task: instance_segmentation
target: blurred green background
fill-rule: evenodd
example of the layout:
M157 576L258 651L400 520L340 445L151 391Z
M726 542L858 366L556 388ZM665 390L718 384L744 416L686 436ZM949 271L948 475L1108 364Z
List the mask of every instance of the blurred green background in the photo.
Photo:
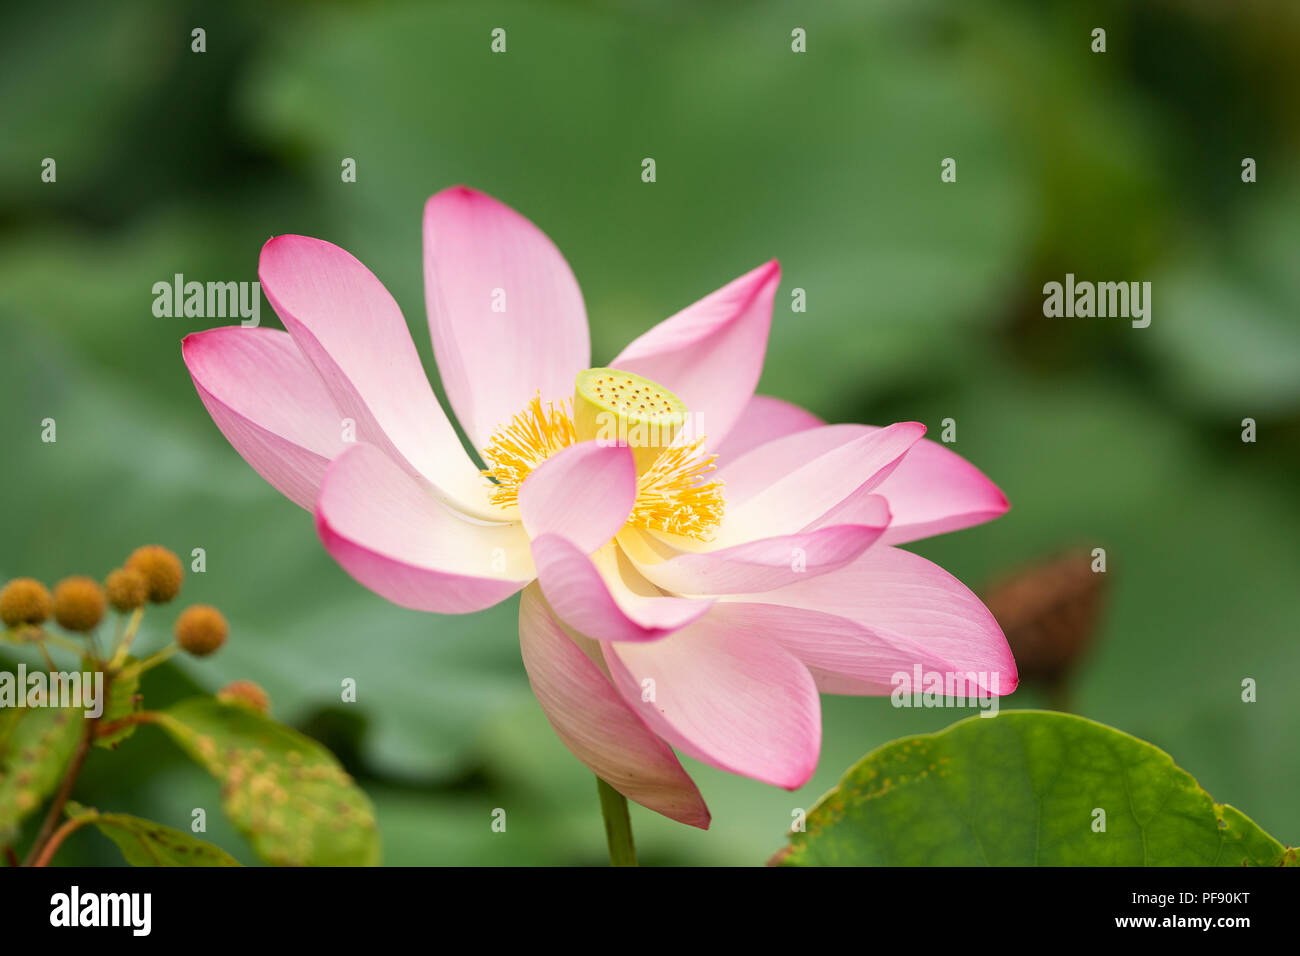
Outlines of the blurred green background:
M216 603L232 620L232 640L214 660L168 664L145 685L151 707L244 676L268 688L277 715L333 747L377 804L387 863L600 863L605 857L593 778L554 737L526 683L515 631L516 602L467 618L398 610L354 583L319 547L308 515L276 494L229 447L201 407L179 356L182 335L218 322L153 316L151 285L178 272L197 280L255 280L258 251L269 235L294 232L326 238L357 254L396 295L432 375L421 279L420 212L428 194L462 181L497 196L537 222L565 253L584 289L598 364L651 324L772 256L784 265L762 391L799 402L831 421L957 420L956 446L1006 490L1014 509L998 522L914 546L976 588L1070 546L1107 548L1109 589L1101 629L1073 679L1073 709L1164 747L1219 800L1235 804L1286 843L1300 842L1300 499L1300 267L1299 8L1292 2L1038 2L732 3L85 3L8 5L0 21L0 493L0 577L107 573L138 543L207 549L207 573L189 576L182 598ZM807 807L859 756L893 737L945 727L965 712L893 710L886 699L824 698L825 742L818 775L794 795L688 762L714 814L713 830L700 833L632 808L642 862L757 864L781 845L794 808ZM94 752L76 798L184 827L194 806L217 807L214 785L148 727L113 754ZM1142 331L1119 319L1044 319L1041 286L1069 272L1083 279L1153 281L1153 323ZM63 860L117 861L107 840L71 841ZM247 844L211 811L208 837L250 863ZM147 616L145 647L163 642L175 609ZM1004 706L1041 706L1046 694L1028 682ZM358 703L337 703L341 678L357 679ZM507 29L508 53L489 52L492 28ZM958 182L940 183L942 158L957 159ZM1258 420L1258 443L1240 441L1242 418ZM57 419L58 443L39 441L43 418ZM1240 702L1244 677L1258 680L1258 703ZM42 158L57 159L57 183L40 182ZM207 53L190 53L192 28L206 29ZM1258 161L1258 183L1240 181L1245 156ZM807 30L807 53L791 53L792 28ZM356 158L357 182L340 182L342 158ZM640 181L642 158L657 160L657 183ZM790 311L792 288L807 290L807 313ZM1096 26L1107 29L1107 53L1089 51ZM507 810L507 833L489 829L495 807Z

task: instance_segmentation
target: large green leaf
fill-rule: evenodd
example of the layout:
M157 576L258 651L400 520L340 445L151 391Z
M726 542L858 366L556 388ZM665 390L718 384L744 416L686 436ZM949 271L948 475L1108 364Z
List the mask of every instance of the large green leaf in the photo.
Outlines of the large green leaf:
M1184 866L1296 865L1296 850L1286 848L1234 808L1217 803L1163 751L1122 732L1079 717L1051 712L1007 712L991 719L972 717L936 734L910 737L889 743L865 757L808 813L805 831L792 833L792 845L781 861L788 865L975 865Z
M84 718L83 711L73 708L35 708L16 711L0 724L0 843L12 839L20 822L38 807L55 788L66 766L76 749Z
M192 758L220 781L224 812L250 839L257 854L275 865L377 865L381 851L372 804L330 753L318 743L251 710L205 698L190 698L158 714L156 720Z
M68 816L77 819L85 817L118 846L124 858L133 867L232 867L241 865L234 858L218 847L182 831L131 815L118 813L102 813L94 809L69 803Z

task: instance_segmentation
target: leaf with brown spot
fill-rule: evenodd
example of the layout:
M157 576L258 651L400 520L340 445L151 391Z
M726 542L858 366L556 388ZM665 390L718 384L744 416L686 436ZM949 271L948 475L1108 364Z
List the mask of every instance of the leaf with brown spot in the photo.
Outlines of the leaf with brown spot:
M197 762L219 781L224 812L249 839L258 855L273 865L310 866L377 866L381 848L372 804L329 751L315 741L252 710L203 697L189 699L158 713L155 721Z
M80 708L44 708L16 709L6 720L7 728L0 738L0 843L11 842L22 820L38 808L54 790L75 750L83 728L84 714Z
M119 813L104 813L69 802L66 815L74 819L87 819L118 846L127 863L135 867L238 867L240 863L219 847L196 838L189 834L146 819Z

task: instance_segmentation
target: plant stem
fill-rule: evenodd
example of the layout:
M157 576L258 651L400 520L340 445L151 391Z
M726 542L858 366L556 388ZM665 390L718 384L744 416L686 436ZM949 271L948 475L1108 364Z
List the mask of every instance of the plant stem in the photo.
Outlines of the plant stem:
M37 646L40 654L46 665L48 671L52 676L57 670L56 666L43 640Z
M52 803L40 830L28 853L24 865L33 865L33 861L38 858L46 842L51 836L82 767L90 751L95 731L95 719L86 719L86 726L77 749L65 775L59 790Z
M630 818L626 798L602 779L597 777L598 790L607 839L611 866L637 866L635 848L631 828Z
M85 725L76 751L68 767L61 784L37 836L32 844L24 861L24 866L29 866L40 857L46 843L54 832L68 798L90 752L96 735L99 718L85 718ZM108 671L105 678L104 693L107 694L111 687L112 673Z
M57 634L48 632L42 632L40 639L41 643L60 647L75 654L80 658L86 657L86 648Z
M141 711L136 713L127 715L119 719L106 723L100 722L96 729L95 737L105 737L110 736L129 726L156 722L156 712L150 711Z
M120 668L127 658L130 648L138 630L143 613L144 608L137 608L132 613L126 628L125 632L117 642L109 664L110 668L115 670Z
M47 867L64 840L73 832L85 824L93 821L96 815L87 815L65 821L52 835L45 845L38 858L32 863L32 867Z
M157 666L179 651L179 646L173 642L140 661L135 666L137 674L141 674Z

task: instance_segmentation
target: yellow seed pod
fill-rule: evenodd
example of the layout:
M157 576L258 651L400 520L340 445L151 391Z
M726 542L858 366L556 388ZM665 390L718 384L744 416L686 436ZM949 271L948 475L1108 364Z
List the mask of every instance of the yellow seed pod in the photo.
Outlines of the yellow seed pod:
M53 600L49 592L43 584L31 578L17 578L8 582L0 592L0 619L6 627L12 628L22 624L39 624L48 619L53 611Z
M126 568L119 568L110 573L106 579L105 586L109 603L117 610L124 613L132 611L144 605L149 597L148 583L139 572Z
M216 696L219 702L246 707L258 713L265 715L270 712L270 699L268 694L261 686L250 680L236 680L220 690Z
M223 615L214 607L207 605L193 605L184 609L174 624L174 633L180 647L191 655L198 657L205 657L215 652L224 644L228 631L228 625Z
M105 593L96 580L85 576L72 576L64 579L57 584L53 592L54 616L59 625L71 632L89 632L99 624L105 614Z
M687 406L677 396L662 386L634 373L611 368L591 368L578 373L575 384L574 417L577 440L582 441L594 440L603 443L631 446L638 475L645 473L671 444L687 420Z
M174 553L164 547L156 545L138 547L131 555L124 566L128 569L135 571L144 578L148 589L148 599L154 603L166 603L173 599L180 590L183 578L183 571L180 561Z

